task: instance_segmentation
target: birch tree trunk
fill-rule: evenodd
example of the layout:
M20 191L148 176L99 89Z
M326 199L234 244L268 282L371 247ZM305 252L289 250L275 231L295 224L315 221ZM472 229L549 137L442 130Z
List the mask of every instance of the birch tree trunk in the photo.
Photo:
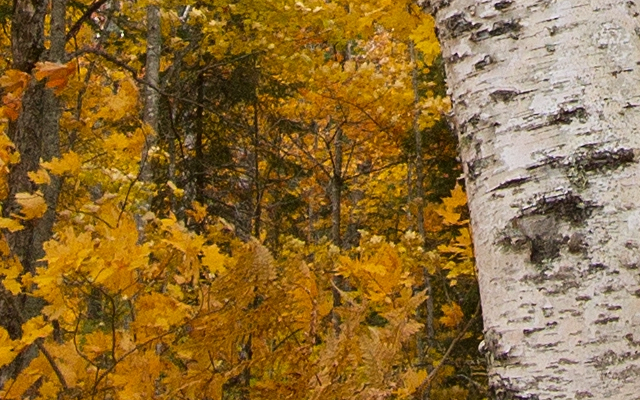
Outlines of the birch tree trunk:
M435 12L453 106L453 122L458 133L467 184L484 317L485 337L482 347L489 359L489 379L495 399L640 399L640 173L640 83L640 8L638 2L614 0L432 0L430 11Z

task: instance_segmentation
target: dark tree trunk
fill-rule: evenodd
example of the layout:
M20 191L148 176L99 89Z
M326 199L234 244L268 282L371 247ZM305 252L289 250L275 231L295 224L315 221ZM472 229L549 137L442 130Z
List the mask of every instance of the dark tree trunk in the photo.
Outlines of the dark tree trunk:
M61 181L59 177L51 176L51 183L47 185L36 185L28 178L28 172L39 170L41 160L47 161L60 156L59 123L62 106L50 88L32 78L22 97L22 109L17 119L9 123L8 134L20 155L20 162L11 167L8 178L8 195L3 205L3 215L8 216L20 212L20 206L15 200L16 194L22 192L33 193L40 190L49 208L41 218L23 222L24 229L6 235L11 252L19 258L24 272L35 273L36 267L44 265L40 260L44 256L43 243L50 239L55 218L55 212ZM32 72L37 63L46 60L59 63L63 59L65 46L65 16L66 0L53 0L51 5L50 48L47 55L44 47L45 31L45 17L47 13L49 2L44 0L15 0L11 26L12 68L28 73ZM38 314L43 304L39 299L24 296L12 297L4 288L0 286L0 323L14 340L22 336L21 325L24 321ZM0 370L0 384L9 377L16 376L36 354L34 346L21 354L10 364Z

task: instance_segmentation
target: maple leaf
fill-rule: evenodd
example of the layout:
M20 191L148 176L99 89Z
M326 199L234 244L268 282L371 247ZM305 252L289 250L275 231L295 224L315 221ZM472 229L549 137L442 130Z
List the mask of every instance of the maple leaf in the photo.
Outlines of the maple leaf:
M425 370L414 370L413 368L409 368L402 376L402 380L405 386L399 390L398 393L402 398L411 398L413 394L416 390L424 381L428 377L428 372Z
M41 165L49 171L55 175L61 176L67 174L74 176L80 172L82 166L82 162L79 155L73 151L69 151L60 158L55 158L49 162L42 162Z
M200 203L196 201L194 201L191 207L192 209L186 211L188 215L192 217L196 222L201 223L207 215L207 208Z
M56 94L60 94L68 82L69 78L75 74L77 67L76 61L72 61L66 64L62 64L50 62L41 62L36 64L35 75L36 79L41 81L42 80L47 79L46 86L53 89Z
M13 121L17 120L22 104L22 95L27 85L31 75L18 70L7 70L4 75L0 79L0 86L3 90L5 94L2 100L3 105L2 112L6 117Z
M0 327L0 367L9 364L19 353L19 351L16 351L14 341L10 337L8 332L2 327Z
M47 205L41 192L39 191L34 193L22 192L15 194L16 201L21 207L20 211L22 215L11 215L24 220L29 220L39 218L43 216L47 209ZM16 228L15 224L13 227Z
M462 322L464 315L459 305L455 302L450 302L452 303L443 305L441 309L444 314L438 321L448 328L454 328Z
M0 276L4 275L4 278L0 278L0 280L6 289L14 295L17 295L22 292L22 287L18 280L22 271L22 266L17 256L13 256L0 270Z
M423 22L415 29L409 37L414 41L416 47L422 54L424 63L428 66L432 65L435 59L440 53L440 46L435 34L435 22L432 16L428 15L423 18Z
M10 69L5 71L4 75L0 79L0 87L6 92L11 92L22 91L26 87L28 82L30 78L29 74L22 71L13 69Z
M202 250L203 257L201 262L203 266L208 267L211 273L217 274L226 270L224 264L227 257L220 253L218 246L214 244L214 245L204 247Z
M23 324L22 328L23 334L19 341L25 346L34 342L36 339L48 336L49 334L53 332L53 328L50 323L45 322L43 316L38 316L29 320Z
M456 183L455 187L451 191L451 196L443 199L442 200L445 205L447 209L451 209L452 210L458 207L463 206L467 204L467 198L465 193L460 184Z
M4 229L8 229L11 232L15 232L25 228L24 227L24 226L14 219L8 218L4 218L0 217L0 228Z
M41 168L37 171L30 171L27 173L32 182L39 185L40 184L50 184L51 181L48 172L44 169Z

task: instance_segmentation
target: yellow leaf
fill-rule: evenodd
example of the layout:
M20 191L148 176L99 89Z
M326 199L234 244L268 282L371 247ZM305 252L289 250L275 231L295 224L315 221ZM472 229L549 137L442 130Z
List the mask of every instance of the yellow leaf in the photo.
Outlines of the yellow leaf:
M168 187L172 190L173 194L177 196L181 196L184 195L184 189L181 189L176 186L172 181L168 181L167 184Z
M443 219L446 224L448 224L452 225L457 224L461 216L461 214L454 212L452 212L447 209L443 210L437 210L436 213L440 215Z
M455 186L451 191L451 196L443 199L443 203L445 204L446 208L452 210L456 208L467 204L467 198L465 193L461 186L457 182Z
M20 341L23 345L28 345L34 342L36 339L48 336L53 330L53 327L49 324L45 322L43 316L38 316L31 319L22 325L23 335Z
M195 200L192 204L192 210L188 210L187 213L189 215L198 223L202 222L207 215L207 208L200 203L196 201Z
M428 66L432 65L433 62L440 52L440 46L435 34L435 22L432 16L425 16L423 23L414 30L410 37L415 43L416 48L422 53L424 63Z
M19 222L14 219L8 218L0 218L0 229L7 229L11 232L15 232L20 230L24 228Z
M62 175L68 173L71 175L77 175L80 171L82 164L82 162L78 154L72 151L66 153L60 158L55 158L49 162L43 162L42 166L52 173L56 175Z
M22 216L15 216L18 218L26 220L29 220L42 217L47 209L47 205L45 201L41 192L39 191L34 193L22 192L15 195L16 202L21 206L21 212Z
M406 396L412 395L419 386L424 382L428 375L427 370L422 370L416 371L410 367L409 370L403 374L402 379L405 387L401 389L398 394Z
M141 296L136 302L137 316L135 325L140 328L160 328L164 330L169 329L171 326L179 324L189 317L190 313L190 307L169 296L158 293L149 293L151 294Z
M365 271L375 274L380 275L385 275L387 271L385 266L380 264L374 263L364 262L366 263L362 263L360 268Z
M13 92L17 90L23 90L26 86L29 80L30 76L26 73L19 70L10 69L10 70L5 71L4 75L0 79L0 85L6 94L8 92Z
M14 296L20 294L22 291L22 286L14 279L6 279L2 281L2 282L5 288L13 294Z
M51 182L50 177L47 171L46 170L41 168L37 172L35 171L30 171L29 170L28 175L32 182L36 184L48 184Z
M11 362L18 355L19 351L16 351L14 341L10 337L8 333L4 328L0 327L0 367L1 367Z
M203 248L202 252L204 256L202 260L202 265L208 267L211 272L214 273L224 272L225 268L224 265L226 258L226 256L220 253L219 249L216 244Z
M460 307L456 302L453 302L449 305L443 305L442 310L444 314L438 321L449 328L454 328L462 322L464 315Z

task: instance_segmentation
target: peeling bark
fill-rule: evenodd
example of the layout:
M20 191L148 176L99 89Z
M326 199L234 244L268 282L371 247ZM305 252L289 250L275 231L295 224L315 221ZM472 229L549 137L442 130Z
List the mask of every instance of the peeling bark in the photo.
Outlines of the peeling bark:
M489 360L489 377L494 399L640 399L640 354L636 337L640 322L640 253L639 157L640 137L633 130L640 128L640 85L640 35L639 5L634 2L613 0L482 0L433 0L427 6L435 13L453 106L452 119L460 139L461 158L465 170L486 332L482 348Z

